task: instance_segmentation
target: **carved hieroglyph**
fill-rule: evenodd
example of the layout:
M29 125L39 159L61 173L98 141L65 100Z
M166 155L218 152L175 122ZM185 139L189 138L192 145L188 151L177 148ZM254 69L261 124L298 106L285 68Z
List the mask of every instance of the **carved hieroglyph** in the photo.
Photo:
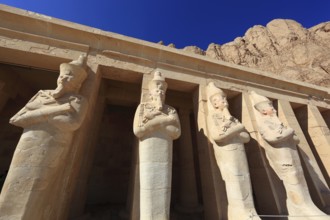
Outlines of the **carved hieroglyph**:
M295 134L293 129L284 125L279 119L273 106L271 100L252 91L250 94L254 107L259 132L262 137L268 144L262 146L264 147L268 161L275 172L282 181L286 190L287 198L287 208L290 216L294 219L298 217L305 219L330 219L330 216L328 216L316 207L311 198L309 192L300 161L296 146L299 142L298 138Z
M171 192L172 162L172 142L179 137L181 132L179 119L176 110L170 106L164 104L165 94L167 88L167 84L162 76L160 72L156 71L153 80L150 81L149 86L150 101L141 103L136 110L133 127L134 133L139 139L139 157L140 179L140 219L147 220L165 220L169 219L169 215Z
M235 118L230 113L228 109L228 103L226 99L226 95L222 90L215 86L214 82L210 82L207 87L208 108L207 123L209 138L213 146L216 159L219 168L226 185L226 189L228 202L228 220L252 219L260 219L257 215L254 207L250 177L244 144L250 140L249 134L245 131L245 127Z
M64 177L62 175L68 162L67 159L74 132L79 128L86 114L86 110L88 106L88 102L83 96L79 95L79 89L86 78L87 74L83 66L85 65L85 56L80 56L79 59L70 63L64 63L60 65L60 73L55 90L41 90L14 116L10 120L11 124L24 128L23 133L19 141L14 154L9 171L0 196L0 220L14 220L19 219L30 220L59 219L59 195L64 193L65 189L61 188L61 183Z

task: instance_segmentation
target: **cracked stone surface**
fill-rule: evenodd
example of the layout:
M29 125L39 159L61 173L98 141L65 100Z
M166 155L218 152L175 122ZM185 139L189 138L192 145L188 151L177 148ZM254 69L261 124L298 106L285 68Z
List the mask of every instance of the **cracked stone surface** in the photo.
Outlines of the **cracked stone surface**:
M183 50L206 56L212 58L265 71L284 77L289 80L293 79L321 86L330 87L330 22L321 23L311 28L307 29L297 22L293 20L281 19L275 19L268 23L265 27L260 25L256 25L248 29L243 37L238 37L231 42L221 45L213 43L209 45L206 51L200 49L192 46L186 47Z

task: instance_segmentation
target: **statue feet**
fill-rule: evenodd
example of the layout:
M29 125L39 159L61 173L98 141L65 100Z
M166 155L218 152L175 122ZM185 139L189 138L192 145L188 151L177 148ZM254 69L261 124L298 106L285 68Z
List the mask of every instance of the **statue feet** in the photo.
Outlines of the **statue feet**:
M261 220L261 219L258 215L255 209L253 208L248 208L234 207L228 206L228 220Z
M328 215L320 210L312 201L308 202L304 202L299 204L295 204L293 201L289 200L287 200L287 204L289 215L289 220L296 220L297 218L305 220L330 220L330 215Z

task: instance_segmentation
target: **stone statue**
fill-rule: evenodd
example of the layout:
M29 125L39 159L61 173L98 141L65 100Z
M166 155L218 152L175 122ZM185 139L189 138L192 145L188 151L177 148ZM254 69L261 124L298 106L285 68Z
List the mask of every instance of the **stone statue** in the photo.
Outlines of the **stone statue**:
M136 110L133 127L134 133L139 139L139 157L140 179L140 219L147 220L157 219L161 220L165 220L169 219L170 200L171 192L172 162L172 142L179 137L181 132L179 119L176 110L170 106L164 104L165 96L167 85L160 72L156 71L153 78L149 84L149 93L150 101L141 103Z
M79 59L70 63L64 63L60 65L60 73L57 82L57 88L54 90L41 90L15 115L10 120L10 124L25 128L16 148L7 177L4 184L0 197L0 219L41 220L46 219L50 220L59 218L58 214L61 210L56 210L59 203L59 195L65 193L65 189L61 188L64 176L62 175L67 164L68 154L74 133L80 126L85 117L88 106L87 100L79 94L80 87L86 78L87 74L84 68L85 64L85 56L80 56Z
M297 150L296 146L299 142L298 138L295 134L293 129L284 125L279 119L273 106L271 100L252 91L250 94L255 109L256 115L255 113L259 132L263 139L270 144L263 145L268 161L275 172L282 181L286 190L287 198L287 207L289 214L289 218L296 219L297 216L312 220L315 219L330 219L330 216L328 216L316 207L311 198L309 192Z
M244 145L246 143L250 140L250 136L246 131L244 126L235 118L230 113L228 109L228 103L226 99L226 95L222 90L215 86L214 82L210 82L206 88L208 104L207 125L210 141L213 145L215 155L218 166L225 182L228 202L228 219L231 220L260 219L256 213L254 205L249 170Z

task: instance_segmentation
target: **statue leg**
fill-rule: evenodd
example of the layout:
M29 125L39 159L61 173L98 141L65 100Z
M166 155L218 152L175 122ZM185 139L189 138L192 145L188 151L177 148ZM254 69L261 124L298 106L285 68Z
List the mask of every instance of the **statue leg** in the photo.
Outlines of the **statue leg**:
M140 142L139 147L139 156L140 178L140 220L151 220L155 219L160 220L168 220L170 216L171 181L172 173L172 140L161 135L162 134L155 133L153 137L148 138Z
M290 217L291 216L307 216L303 219L309 219L311 220L320 218L321 219L330 219L330 216L328 216L317 207L313 202L309 193L306 181L304 177L303 171L301 166L297 167L291 167L286 176L284 177L283 181L287 194L287 206ZM292 219L297 219L294 217L292 217Z
M66 158L68 154L69 145L71 142L71 135L66 136L62 135L63 140L59 141L49 132L41 129L37 130L24 130L16 149L11 164L0 198L0 219L19 219L23 220L32 219L56 219L62 214L58 207L61 203L57 202L61 199L61 193L65 190L60 182L63 178L62 174L65 167ZM37 209L32 207L40 207Z
M217 162L226 185L227 198L228 202L228 220L239 220L252 219L256 220L260 219L257 214L254 206L252 192L250 177L247 160L245 152L244 145L240 143L233 144L227 145L223 147L215 146L215 154Z
M302 219L310 220L317 219L330 219L327 215L320 210L313 202L310 195L296 148L293 148L294 144L289 141L280 145L282 146L276 146L273 148L265 149L269 161L271 166L279 177L283 182L286 192L287 198L286 202L289 215L291 220L297 219L296 215L297 216L307 216Z

